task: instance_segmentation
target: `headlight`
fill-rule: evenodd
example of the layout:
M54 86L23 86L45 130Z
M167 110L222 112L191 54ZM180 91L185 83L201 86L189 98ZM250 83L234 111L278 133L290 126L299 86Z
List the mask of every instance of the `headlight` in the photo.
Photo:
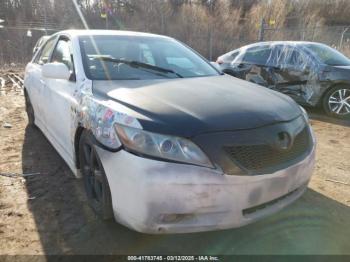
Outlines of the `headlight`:
M299 106L301 110L305 120L306 120L307 123L309 123L309 117L307 111L301 106Z
M178 137L158 134L118 124L113 125L119 138L124 146L129 150L146 155L174 161L188 163L213 168L213 166L211 162L198 146L186 139Z

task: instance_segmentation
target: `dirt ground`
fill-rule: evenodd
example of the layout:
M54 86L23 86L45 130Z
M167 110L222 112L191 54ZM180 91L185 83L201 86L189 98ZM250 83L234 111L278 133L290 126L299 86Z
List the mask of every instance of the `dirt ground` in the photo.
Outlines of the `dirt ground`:
M27 126L27 119L24 108L24 97L18 93L11 92L0 95L0 173L11 173L20 174L41 173L37 175L24 177L12 177L0 176L0 254L217 254L350 254L350 123L332 120L315 111L311 112L313 119L312 124L318 140L317 163L308 191L296 202L282 211L259 222L237 229L213 232L179 235L145 235L134 232L114 222L102 222L95 216L87 205L81 181L75 179L67 166L39 130ZM11 124L12 128L4 128L5 123Z

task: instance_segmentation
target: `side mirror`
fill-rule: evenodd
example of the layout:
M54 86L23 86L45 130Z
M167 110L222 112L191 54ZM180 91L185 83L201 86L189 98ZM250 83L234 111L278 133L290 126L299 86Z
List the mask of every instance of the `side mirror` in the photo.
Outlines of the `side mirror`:
M210 64L216 68L220 73L223 73L221 68L219 64L216 62L210 62Z
M61 63L47 63L49 64L44 64L42 68L42 76L46 78L58 79L69 80L71 75L71 74L68 68L65 64Z

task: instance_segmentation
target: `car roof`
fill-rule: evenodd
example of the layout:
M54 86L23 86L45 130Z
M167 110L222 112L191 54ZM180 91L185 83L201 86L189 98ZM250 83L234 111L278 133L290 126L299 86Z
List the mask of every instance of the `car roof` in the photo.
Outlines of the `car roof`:
M259 42L247 45L240 48L249 48L257 46L265 46L282 45L290 45L295 46L312 45L324 45L324 44L316 42L304 41L266 41L264 42Z
M240 52L245 51L248 49L255 47L273 46L278 45L284 45L299 46L305 49L306 48L307 49L306 45L325 45L325 44L317 42L303 41L266 41L262 42L258 42L246 45L236 49L230 51L222 55L222 56L229 55L234 52L238 51Z
M49 39L51 36L52 35L44 35L40 37L39 40Z
M88 29L90 30L67 30L58 32L55 34L64 34L69 35L73 37L86 36L105 36L103 35L110 36L121 36L150 37L155 37L159 38L160 37L165 38L169 38L169 37L161 35L154 34L148 33L131 31L117 30L92 30Z
M44 44L51 36L47 35L43 35L45 36L41 36L37 41L35 45L36 46L40 46Z

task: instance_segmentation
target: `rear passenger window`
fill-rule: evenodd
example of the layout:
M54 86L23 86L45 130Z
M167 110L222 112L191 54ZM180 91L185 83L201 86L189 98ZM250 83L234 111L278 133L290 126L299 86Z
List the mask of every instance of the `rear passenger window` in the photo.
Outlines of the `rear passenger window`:
M266 65L270 59L271 57L271 49L268 47L254 47L247 50L244 55L243 58L242 62L245 63L260 65Z
M240 51L237 51L232 53L231 52L230 56L229 56L231 61L232 61L238 56L239 52Z
M235 52L231 52L224 55L219 58L223 61L222 62L226 63L230 63L234 61L234 59L238 56L239 52L240 51L233 51Z

